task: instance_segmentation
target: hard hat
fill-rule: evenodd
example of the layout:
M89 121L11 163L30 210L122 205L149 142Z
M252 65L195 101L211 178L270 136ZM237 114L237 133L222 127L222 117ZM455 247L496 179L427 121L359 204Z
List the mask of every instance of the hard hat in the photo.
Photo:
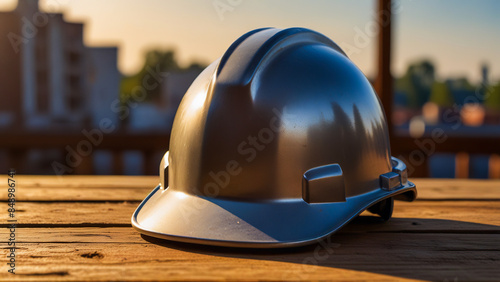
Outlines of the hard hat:
M334 233L366 209L387 219L391 217L394 197L409 201L416 199L416 186L408 181L406 167L403 162L391 156L386 118L381 104L370 83L363 74L337 45L325 36L311 30L300 28L281 29L267 28L248 32L233 43L222 57L207 67L192 84L185 95L176 113L170 139L170 147L160 164L160 183L137 208L132 217L133 227L143 234L176 241L235 247L284 247L304 245Z

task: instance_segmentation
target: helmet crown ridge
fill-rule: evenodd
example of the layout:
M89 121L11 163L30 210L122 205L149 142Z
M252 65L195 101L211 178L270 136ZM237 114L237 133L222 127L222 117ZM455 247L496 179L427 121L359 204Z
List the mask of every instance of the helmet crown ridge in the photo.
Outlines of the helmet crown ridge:
M289 47L295 44L301 44L310 43L327 45L347 56L341 49L341 48L328 38L321 34L311 30L303 28L289 28L284 30L272 28L264 28L251 31L242 36L231 45L221 58L216 72L220 83L223 81L232 82L232 84L248 84L259 66L263 62L267 56L271 57L273 53L279 51L284 48Z

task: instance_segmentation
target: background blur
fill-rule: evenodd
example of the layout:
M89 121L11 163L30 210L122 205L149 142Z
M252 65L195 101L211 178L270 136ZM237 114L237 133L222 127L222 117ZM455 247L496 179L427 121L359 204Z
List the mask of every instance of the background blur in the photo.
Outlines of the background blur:
M5 171L12 166L21 174L155 174L162 154L168 149L169 134L177 106L191 83L206 65L220 57L235 39L252 29L271 26L283 28L297 26L313 29L334 39L374 84L379 71L378 60L380 44L378 1L262 1L228 0L194 1L128 0L0 0L0 169ZM393 78L389 109L392 153L408 162L410 176L500 178L500 159L498 155L500 135L500 22L498 1L462 1L403 0L392 2L391 70Z

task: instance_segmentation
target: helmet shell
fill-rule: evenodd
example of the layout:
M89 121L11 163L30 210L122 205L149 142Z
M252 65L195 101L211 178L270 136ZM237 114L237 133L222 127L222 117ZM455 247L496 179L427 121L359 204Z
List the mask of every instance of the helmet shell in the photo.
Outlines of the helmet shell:
M313 31L301 28L285 29L263 29L249 32L236 41L221 58L210 65L203 71L188 90L177 111L171 135L168 174L168 185L170 189L200 196L250 201L281 200L303 198L303 174L313 168L337 163L342 171L344 186L332 189L345 189L345 197L363 194L379 188L379 176L392 170L386 118L381 104L370 83L363 74L336 44L326 37Z
M284 30L274 29L260 29L245 34L234 43L222 57L204 70L188 90L176 114L171 137L170 148L160 163L160 183L137 208L131 218L132 226L144 234L170 240L230 247L266 248L298 246L308 244L332 234L367 209L387 220L392 214L394 198L411 201L416 198L417 192L414 184L408 181L406 166L402 161L390 156L386 119L379 101L367 79L330 39L307 29L293 28Z

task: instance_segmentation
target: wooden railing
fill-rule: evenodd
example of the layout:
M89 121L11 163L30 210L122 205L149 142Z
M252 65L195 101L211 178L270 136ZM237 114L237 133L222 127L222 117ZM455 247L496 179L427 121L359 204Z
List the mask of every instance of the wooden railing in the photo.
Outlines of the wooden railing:
M0 133L0 147L8 152L7 157L6 166L15 168L20 171L26 170L30 164L26 162L28 152L33 149L53 149L60 150L63 156L67 155L69 151L76 151L81 158L77 165L73 165L64 159L56 160L61 164L70 168L72 174L92 174L96 173L93 163L93 152L102 150L111 152L113 157L112 168L112 174L123 174L124 168L123 154L127 151L136 151L141 152L143 159L143 168L141 173L149 175L157 174L161 154L168 150L169 145L170 135L166 134L148 133L131 133L123 131L106 134L102 133L102 140L90 140L85 135L80 132L49 132L40 133L26 132L4 132ZM87 154L89 143L91 152ZM78 153L79 149L83 154Z
M448 136L444 142L433 142L431 136L424 136L420 138L416 138L399 136L391 136L391 143L392 155L398 157L402 157L411 169L410 175L414 177L429 177L429 158L436 153L451 153L455 154L455 177L460 178L469 178L470 154L483 154L489 156L488 171L489 178L500 178L500 151L499 140L495 138L467 136L460 137L456 136ZM424 146L423 144L429 144Z
M67 133L55 132L33 133L32 132L0 133L0 147L8 152L5 166L15 168L20 172L25 171L31 165L27 161L27 153L32 149L56 149L62 152L61 156L66 156L70 150L77 151L79 147L84 147L90 145L91 154L79 154L81 160L76 167L63 158L54 161L67 166L72 170L68 174L94 174L98 172L94 166L93 151L110 151L112 156L112 174L124 174L124 153L128 151L136 151L141 153L143 161L141 174L154 175L158 174L158 166L162 154L168 150L170 136L166 134L148 133L130 133L123 131L110 134L103 134L102 140L94 145L83 133ZM403 159L410 169L410 176L417 177L429 176L429 169L428 160L435 153L458 153L456 159L456 177L467 177L469 168L469 154L490 154L489 173L489 178L500 178L500 147L498 138L483 138L450 136L443 142L433 142L431 137L424 137L416 139L410 137L392 136L391 141L392 155Z

